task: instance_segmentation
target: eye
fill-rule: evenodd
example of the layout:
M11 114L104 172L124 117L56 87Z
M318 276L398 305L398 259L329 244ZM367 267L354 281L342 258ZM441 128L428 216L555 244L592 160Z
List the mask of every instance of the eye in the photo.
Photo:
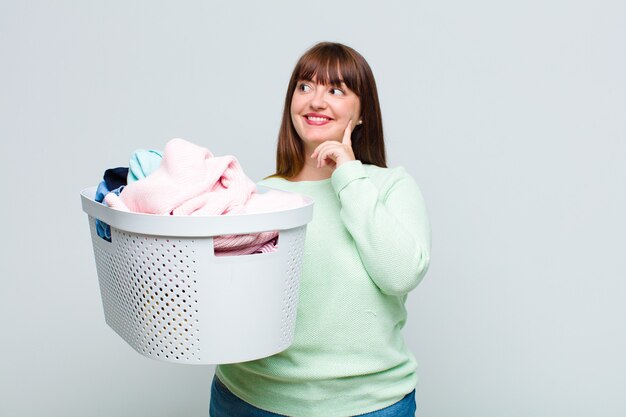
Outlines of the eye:
M338 88L331 88L330 90L333 95L344 95L345 93L342 89Z
M307 92L311 90L311 88L308 84L302 83L301 82L298 86L298 90L302 92Z

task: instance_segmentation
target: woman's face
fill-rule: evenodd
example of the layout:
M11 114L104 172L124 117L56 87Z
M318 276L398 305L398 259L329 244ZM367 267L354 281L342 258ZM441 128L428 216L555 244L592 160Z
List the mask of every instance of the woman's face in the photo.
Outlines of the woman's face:
M349 120L352 120L352 130L356 126L359 119L361 110L359 97L343 83L339 86L335 86L319 84L315 81L298 80L294 91L290 108L292 121L299 136L311 150L324 141L331 140L341 141Z

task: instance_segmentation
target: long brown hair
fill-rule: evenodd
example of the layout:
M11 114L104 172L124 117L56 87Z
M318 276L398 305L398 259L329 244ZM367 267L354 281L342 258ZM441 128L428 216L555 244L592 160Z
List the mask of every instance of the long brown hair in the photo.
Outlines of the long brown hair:
M291 76L286 94L282 120L279 131L276 159L276 172L266 178L275 177L290 178L296 176L304 166L304 146L294 127L291 116L291 103L298 80L313 80L326 85L338 85L342 82L360 98L362 124L356 126L351 135L352 146L355 158L363 163L386 167L386 160L381 113L376 85L372 71L365 59L353 49L340 43L321 42L309 49L298 61Z

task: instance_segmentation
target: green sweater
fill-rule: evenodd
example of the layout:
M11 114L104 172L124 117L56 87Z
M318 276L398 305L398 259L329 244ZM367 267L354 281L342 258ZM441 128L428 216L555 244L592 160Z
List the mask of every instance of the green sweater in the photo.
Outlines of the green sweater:
M404 168L389 169L361 163L357 160L342 164L327 180L292 182L277 177L260 181L260 185L307 195L314 199L314 215L307 228L294 342L287 350L267 358L242 363L217 366L216 375L237 396L259 408L280 414L301 417L342 417L366 413L386 407L398 401L415 388L417 382L415 358L405 344L401 332L407 318L405 303L408 292L417 286L427 271L430 254L430 227L424 202L418 186Z

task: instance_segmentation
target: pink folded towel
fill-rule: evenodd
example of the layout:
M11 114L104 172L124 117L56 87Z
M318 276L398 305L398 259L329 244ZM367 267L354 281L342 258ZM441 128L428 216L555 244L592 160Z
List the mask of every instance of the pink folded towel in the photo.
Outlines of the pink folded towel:
M301 207L305 202L299 195L270 190L262 194L257 193L256 185L245 174L236 158L232 156L216 157L207 149L178 138L169 141L165 148L160 166L149 176L127 185L118 197L115 193L106 194L104 200L109 207L119 210L162 215L221 215L266 212ZM214 239L216 254L220 251L227 255L271 251L278 232L262 232L257 234L220 236Z

